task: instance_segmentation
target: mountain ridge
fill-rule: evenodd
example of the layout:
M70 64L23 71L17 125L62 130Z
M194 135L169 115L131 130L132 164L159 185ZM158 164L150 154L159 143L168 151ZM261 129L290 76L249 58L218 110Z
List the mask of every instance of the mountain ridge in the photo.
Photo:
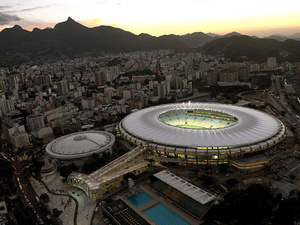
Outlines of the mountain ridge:
M82 54L89 53L111 52L112 53L155 50L164 49L180 50L197 49L210 54L223 54L229 57L237 58L237 54L245 55L246 52L253 59L250 48L262 51L262 56L269 55L261 49L269 52L276 51L287 51L288 46L284 44L279 44L276 39L251 37L236 32L232 32L222 36L211 33L195 32L190 34L178 35L173 34L156 37L143 33L136 35L128 31L109 26L100 26L89 28L77 22L70 17L66 20L55 25L54 28L47 28L43 29L35 28L30 32L17 25L11 28L5 28L0 33L0 66L10 65L14 63L18 64L40 57L60 57L64 56L71 57ZM266 48L260 45L263 44L271 45L275 45L278 47ZM264 40L274 40L277 42L271 41L261 41ZM289 45L298 45L294 42ZM245 37L251 38L246 41ZM294 37L298 37L296 33ZM250 43L243 43L248 41ZM292 51L289 47L289 51Z

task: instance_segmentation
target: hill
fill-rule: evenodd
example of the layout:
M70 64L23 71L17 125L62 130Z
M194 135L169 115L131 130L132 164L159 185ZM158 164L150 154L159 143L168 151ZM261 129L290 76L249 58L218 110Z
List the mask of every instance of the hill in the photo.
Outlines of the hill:
M212 41L199 49L205 53L216 55L221 55L225 57L230 57L232 61L239 61L250 60L260 62L265 62L267 57L277 57L278 61L300 61L300 42L298 41L289 39L282 42L274 39L261 39L249 37L250 36L241 35L239 36L224 37Z
M78 23L69 17L68 20L57 24L52 30L48 28L43 30L36 28L31 32L25 30L17 25L12 28L7 28L0 32L0 66L5 66L22 63L32 59L49 56L50 57L70 57L89 52L90 53L110 52L108 53L129 52L143 50L147 50L170 49L177 50L185 48L192 48L202 46L213 39L213 38L201 32L197 33L189 34L183 36L173 35L167 35L156 37L146 34L136 35L118 28L107 26L102 26L91 28L86 27Z
M15 65L34 60L34 63L44 62L45 59L49 60L62 59L66 57L78 57L88 54L117 53L121 52L144 51L163 49L180 50L195 49L200 50L208 54L215 54L230 57L234 60L242 60L242 56L246 56L248 60L265 61L267 56L273 56L289 60L299 60L299 42L290 39L280 42L274 39L267 38L263 39L242 35L236 32L229 33L223 36L210 33L206 34L199 32L183 35L165 35L157 37L146 34L137 35L121 29L108 26L100 26L92 28L88 28L69 17L66 21L59 23L53 28L47 28L42 30L37 28L30 32L17 25L12 28L6 28L0 32L0 66L6 66ZM298 37L299 33L293 36Z

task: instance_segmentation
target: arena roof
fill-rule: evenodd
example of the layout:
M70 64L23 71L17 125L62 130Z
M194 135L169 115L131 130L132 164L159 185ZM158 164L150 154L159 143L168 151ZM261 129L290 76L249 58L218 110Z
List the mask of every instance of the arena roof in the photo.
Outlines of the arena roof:
M244 107L229 105L214 103L176 103L174 104L161 105L143 109L133 113L124 118L119 125L119 129L122 135L135 141L160 148L174 149L179 150L182 148L188 151L193 151L194 148L198 151L221 151L225 151L238 149L239 151L244 148L267 145L283 138L285 131L284 125L276 118L266 113L253 109ZM177 109L186 110L193 110L197 109L210 110L225 113L235 117L237 120L236 124L227 127L215 129L189 129L180 127L172 126L161 121L158 117L163 113Z
M99 153L104 151L110 148L115 142L115 138L113 134L103 131L86 131L84 132L79 132L66 135L54 140L48 144L46 148L46 152L51 156L55 158L64 159L72 159L86 157L91 155L95 153Z

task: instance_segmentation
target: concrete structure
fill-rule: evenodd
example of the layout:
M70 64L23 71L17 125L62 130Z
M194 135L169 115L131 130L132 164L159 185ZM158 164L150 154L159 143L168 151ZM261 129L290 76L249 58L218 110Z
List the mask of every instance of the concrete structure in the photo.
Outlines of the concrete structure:
M6 140L10 143L11 143L11 139L13 134L16 132L25 132L25 128L24 125L20 125L21 122L17 119L13 120L10 120L2 124L2 132Z
M6 116L11 112L15 110L15 106L13 101L9 99L5 100L0 100L0 108L1 110L3 115Z
M263 112L249 108L236 106L213 103L192 103L186 104L169 104L146 108L133 113L124 118L119 124L118 128L122 137L135 145L141 145L147 148L149 152L156 159L161 161L182 163L187 164L217 164L228 163L231 158L248 153L258 152L269 148L278 143L284 138L285 132L285 127L281 121Z
M69 85L67 80L62 80L56 85L58 85L58 89L59 95L62 95L63 96L68 94L69 92Z
M27 117L26 116L26 120L28 128L28 129L30 132L35 131L39 131L40 129L45 127L45 123L44 120L43 115L31 115Z
M83 109L91 109L95 107L95 102L93 98L89 98L87 99L82 99L82 102L81 102Z
M105 151L109 151L111 154L111 147L115 142L115 138L113 134L103 131L86 131L84 132L79 132L66 135L54 140L47 145L46 150L47 154L54 158L65 160L70 160L79 159L83 158L88 157L94 154L98 154Z
M85 191L86 195L93 200L101 199L104 195L113 191L121 187L124 179L124 175L128 173L132 173L136 175L148 170L149 166L148 167L149 161L143 161L145 152L145 148L138 147L120 157L115 160L104 166L98 170L88 175L80 173L72 173L68 178L68 183L73 186L77 187Z
M30 144L28 133L24 131L16 131L18 132L14 132L11 137L11 142L13 146L17 148L26 147Z
M196 186L177 176L169 171L165 170L164 170L152 175L155 177L161 180L167 184L173 187L179 191L193 199L198 202L204 205L216 199L216 196L215 196Z
M267 58L267 69L271 69L275 68L277 64L276 63L276 57L271 57Z

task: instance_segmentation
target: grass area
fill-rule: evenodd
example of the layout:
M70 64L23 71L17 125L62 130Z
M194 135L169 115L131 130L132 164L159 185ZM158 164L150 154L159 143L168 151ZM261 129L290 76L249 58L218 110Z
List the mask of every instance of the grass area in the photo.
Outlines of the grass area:
M182 124L184 125L175 125L178 127L189 128L192 129L190 128L195 129L207 129L207 128L199 126L193 125L188 125Z

